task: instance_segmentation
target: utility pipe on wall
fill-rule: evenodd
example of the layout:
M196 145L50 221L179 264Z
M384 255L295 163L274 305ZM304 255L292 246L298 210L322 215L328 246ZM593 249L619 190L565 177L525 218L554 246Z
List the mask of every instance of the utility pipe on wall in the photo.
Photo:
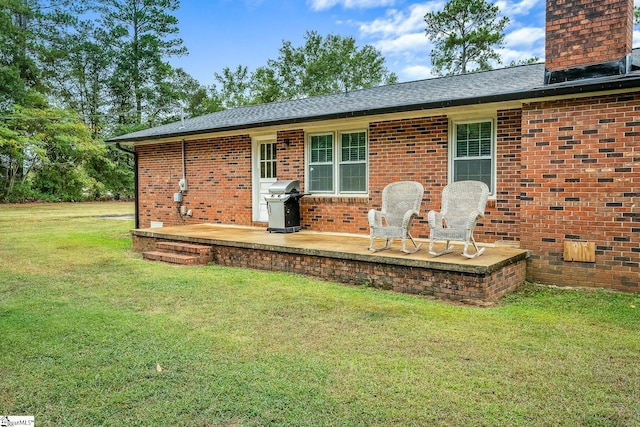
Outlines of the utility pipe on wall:
M181 149L182 157L182 178L179 183L179 187L181 192L186 192L188 188L187 184L186 175L185 153L185 141L186 140L182 139L182 151Z

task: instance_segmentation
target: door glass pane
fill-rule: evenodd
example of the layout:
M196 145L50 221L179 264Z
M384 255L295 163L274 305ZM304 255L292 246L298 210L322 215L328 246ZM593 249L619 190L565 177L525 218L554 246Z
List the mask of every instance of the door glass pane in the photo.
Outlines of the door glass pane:
M276 154L275 143L265 143L260 145L260 178L277 178L276 168L277 162L276 158Z

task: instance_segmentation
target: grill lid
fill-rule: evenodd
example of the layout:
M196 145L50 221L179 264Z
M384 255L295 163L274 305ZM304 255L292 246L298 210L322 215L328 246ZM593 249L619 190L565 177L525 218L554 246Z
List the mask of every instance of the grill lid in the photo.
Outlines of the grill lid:
M277 181L269 187L269 192L272 194L285 194L300 193L300 180L280 180Z

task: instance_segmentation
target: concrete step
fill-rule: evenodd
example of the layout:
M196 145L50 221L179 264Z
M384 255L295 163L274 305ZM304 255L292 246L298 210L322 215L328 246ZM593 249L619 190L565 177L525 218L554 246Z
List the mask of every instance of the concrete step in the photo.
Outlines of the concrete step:
M190 255L172 252L158 251L148 251L143 253L143 259L148 260L155 261L159 261L168 263L182 265L193 265L206 264L210 261L206 261L201 257L197 255Z

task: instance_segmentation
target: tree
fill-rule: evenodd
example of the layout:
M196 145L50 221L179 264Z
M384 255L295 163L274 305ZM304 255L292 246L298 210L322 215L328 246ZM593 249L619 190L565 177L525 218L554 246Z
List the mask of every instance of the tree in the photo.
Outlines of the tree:
M223 110L222 102L218 97L214 90L208 88L201 85L197 90L190 94L186 107L186 112L189 117L195 117L214 112Z
M46 0L3 0L0 5L0 113L4 122L8 117L10 122L31 109L34 109L34 122L38 121L39 105L33 106L38 93L47 93L47 82L43 64L47 57L50 40L58 34L68 17L60 13L57 5L53 4L42 5ZM23 143L23 135L12 130L10 123L3 123L3 136L0 166L9 186L13 186L16 181L25 181L24 171L29 169L29 165L19 165L17 159L24 159L28 163L33 156L37 156L38 149ZM29 151L21 153L15 152L21 148Z
M215 95L207 97L207 89L189 74L181 68L169 69L164 81L157 82L156 90L150 94L149 103L154 109L149 114L147 124L151 126L157 124L173 122L185 117L191 117L195 115L200 115L224 109L220 106Z
M215 73L215 77L222 87L218 90L215 86L213 89L214 97L221 100L221 108L226 109L235 108L241 106L249 105L255 103L255 99L252 95L252 77L248 71L248 67L239 65L233 72L228 66L224 68L221 73Z
M634 23L636 24L640 24L640 7L635 7L634 10Z
M186 49L182 45L182 40L175 36L178 32L178 19L169 13L178 9L180 0L103 0L97 9L100 15L99 22L107 30L109 37L115 48L114 71L109 82L110 91L117 109L118 121L122 124L143 122L143 110L148 106L153 114L154 107L147 104L161 85L170 75L171 68L166 61L167 57L186 54Z
M90 129L72 112L55 108L44 110L47 121L43 122L42 141L46 156L32 179L32 187L36 192L54 200L69 201L84 200L87 196L87 192L91 192L96 184L95 180L90 179L85 164L95 158L104 157L105 147L103 143L92 138Z
M516 61L512 61L509 63L509 67L512 67L522 65L527 65L535 63L539 61L541 59L538 57L532 57L530 58Z
M284 41L277 59L270 59L265 66L259 68L251 74L245 66L238 66L235 70L225 67L222 72L215 75L218 85L211 88L211 95L208 99L208 105L217 106L222 109L254 104L277 102L314 96L349 91L397 82L397 76L385 67L385 60L373 46L367 45L361 48L357 47L353 38L334 35L322 36L316 32L310 31L305 34L305 45L296 47L289 41Z
M252 76L252 89L254 98L253 100L255 104L261 104L275 102L282 99L281 90L277 79L276 70L265 67L259 67Z
M32 92L26 97L24 106L16 106L15 111L0 123L0 167L3 171L0 198L15 200L14 190L29 184L38 192L64 200L78 200L87 186L86 175L82 168L84 163L94 157L102 154L105 146L92 138L90 130L73 112L49 106L42 95Z
M133 157L118 150L103 147L97 138L144 128L180 118L183 107L187 116L220 109L220 102L184 70L172 68L167 61L167 57L187 53L178 36L177 19L171 14L178 8L179 0L0 0L0 181L0 199L48 198L52 200L77 199L90 191L94 197L110 194L128 197L133 193ZM91 134L81 136L88 129Z
M133 197L135 184L134 179L134 160L133 156L122 151L113 146L106 147L104 155L94 156L90 157L84 165L90 183L89 194L84 194L92 199L101 199L107 197L112 197L116 199L129 199Z
M107 84L113 69L111 59L115 54L105 32L90 21L77 23L76 30L62 41L63 45L59 47L61 53L50 61L51 68L56 70L51 72L52 89L51 94L59 99L69 108L77 112L91 129L94 137L99 136L108 126L108 120L107 116L110 104L109 94Z
M499 10L498 6L490 4L485 0L450 0L441 12L431 12L426 14L424 18L426 23L426 35L434 41L434 48L431 53L434 74L443 75L464 74L471 71L479 71L492 69L491 60L501 64L500 58L494 49L504 46L504 30L510 19L506 17L498 18ZM477 69L469 69L470 64L477 64Z
M0 5L0 80L2 88L0 92L0 112L12 111L14 104L23 102L30 88L38 86L40 82L39 72L33 54L36 37L29 24L35 15L33 9L23 0L4 0Z
M283 42L279 57L274 60L269 60L267 65L258 69L252 76L254 99L263 102L280 101L332 93L349 91L397 82L397 76L384 66L385 61L378 50L370 45L358 48L353 37L343 37L335 35L322 36L316 32L310 31L305 34L305 45L296 48L290 41Z
M105 116L103 109L106 104L103 81L111 70L110 59L114 56L109 41L104 37L106 33L96 26L91 12L95 0L3 0L0 5L0 81L7 82L7 91L1 91L4 96L3 110L11 112L15 104L22 105L27 94L34 90L79 112L97 135Z

